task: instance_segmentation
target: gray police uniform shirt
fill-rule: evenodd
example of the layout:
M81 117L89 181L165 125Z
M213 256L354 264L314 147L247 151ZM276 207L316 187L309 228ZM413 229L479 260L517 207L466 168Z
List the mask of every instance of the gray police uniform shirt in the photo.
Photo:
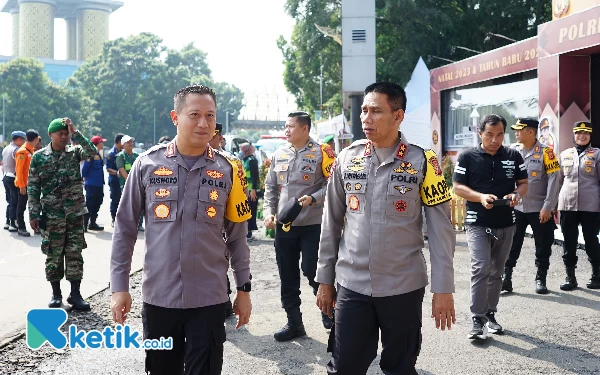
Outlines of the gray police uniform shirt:
M230 222L225 216L226 209L234 178L232 166L225 157L208 146L204 155L190 169L178 151L174 139L171 143L158 145L138 157L134 163L125 185L116 218L111 259L111 292L129 291L129 275L140 213L144 209L146 220L146 248L143 270L142 295L145 303L168 308L195 308L225 303L228 299L226 277L229 265L225 255L228 249L231 254L231 263L237 287L250 281L250 254L246 239L247 222Z
M271 164L265 183L265 200L263 209L266 215L277 215L291 197L298 199L305 195L312 196L317 200L313 205L303 208L298 217L293 221L292 226L303 226L321 224L327 180L330 174L333 163L335 159L331 148L327 145L321 145L310 138L303 148L296 150L292 144L288 143L277 149L272 157Z
M394 154L381 163L375 155L372 143L367 140L356 141L349 147L341 151L333 168L327 190L320 243L316 282L333 285L336 280L340 285L357 293L375 297L383 297L407 293L424 287L428 284L427 267L422 251L424 244L421 230L423 223L422 206L427 220L431 267L431 290L435 293L454 293L454 280L453 259L456 241L455 233L450 221L449 190L443 177L440 165L434 152L409 143L401 134L401 139Z
M526 150L522 144L516 144L511 146L511 148L518 150L523 158L528 174L528 192L514 209L524 213L538 213L543 209L552 212L557 206L560 183L559 173L560 169L559 162L554 153L553 149L539 142L539 139L531 150Z
M4 148L2 153L3 171L4 174L8 174L13 177L15 177L15 171L16 165L15 154L18 148L15 144L11 142L11 143Z
M588 148L578 155L576 147L569 148L560 153L560 157L561 177L563 181L560 191L558 206L558 211L577 211L600 212L600 149L589 146Z

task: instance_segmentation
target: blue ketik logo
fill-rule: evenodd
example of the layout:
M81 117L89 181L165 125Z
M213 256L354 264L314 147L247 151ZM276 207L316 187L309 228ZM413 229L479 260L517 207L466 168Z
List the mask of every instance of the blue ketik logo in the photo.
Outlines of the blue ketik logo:
M64 349L68 343L66 336L60 330L67 320L68 315L66 311L62 309L31 309L27 315L26 341L29 348L36 350L43 346L47 342L53 347L57 349Z

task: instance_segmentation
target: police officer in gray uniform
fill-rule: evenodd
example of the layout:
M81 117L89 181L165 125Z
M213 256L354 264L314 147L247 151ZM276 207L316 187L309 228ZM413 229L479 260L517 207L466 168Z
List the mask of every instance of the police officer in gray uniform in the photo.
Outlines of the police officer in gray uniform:
M565 282L560 286L561 290L570 291L578 286L575 274L575 269L578 261L577 252L577 247L579 232L578 226L581 225L585 244L585 249L592 267L592 276L586 286L591 289L600 289L600 247L598 239L598 234L600 230L600 149L591 146L591 134L593 130L592 122L582 121L574 124L573 130L575 147L564 150L560 155L561 177L563 181L559 196L558 209L560 213L560 223L563 236L563 260L567 274Z
M152 374L220 374L223 360L225 305L228 300L226 277L229 263L224 255L227 250L231 253L231 265L238 291L232 308L239 317L237 327L247 323L251 312L249 250L246 239L249 206L236 165L207 145L215 132L216 102L215 93L205 86L190 86L176 92L171 118L177 129L177 138L169 143L155 146L136 159L127 180L116 217L111 260L112 311L115 322L123 324L131 306L131 297L129 293L129 275L132 255L137 236L137 225L142 209L146 214L147 230L142 291L143 301L142 316L145 339L173 338L173 350L146 350L146 371Z
M536 258L535 263L537 267L535 292L539 294L547 294L546 277L550 262L551 250L554 240L554 232L556 226L552 216L558 200L560 166L552 148L540 143L536 136L539 123L536 119L518 119L516 124L510 127L516 131L516 136L519 143L510 147L519 151L524 160L528 174L528 194L522 198L514 209L516 227L508 259L506 263L503 278L502 289L512 293L512 273L521 252L527 226L531 225L534 236L536 251Z
M265 181L265 201L263 209L265 213L264 224L269 229L276 229L275 240L276 257L281 283L281 303L287 315L287 324L273 335L277 341L287 341L306 334L303 324L300 309L300 271L298 265L301 257L301 270L316 294L319 285L315 281L322 214L327 181L334 161L334 153L328 145L315 142L309 135L311 124L310 116L303 111L288 114L285 131L288 143L280 147L273 155L271 165ZM276 223L275 215L281 214L281 211L290 198L296 198L303 205L303 210L290 227L283 227L280 221ZM331 321L328 316L322 315L324 328L331 328Z
M429 242L431 265L432 314L439 329L450 328L455 321L453 296L454 288L453 258L456 238L450 219L450 208L448 202L451 198L435 153L409 142L398 130L403 119L407 96L401 86L383 81L366 87L361 117L363 129L368 139L357 141L340 152L327 187L316 279L320 285L316 303L325 314L332 316L335 302L335 324L330 334L329 348L333 355L327 366L328 374L365 374L377 353L380 329L383 348L380 365L384 374L416 374L415 366L421 345L422 303L428 279L426 262L422 251L424 244L421 230L423 222L422 206L429 223Z

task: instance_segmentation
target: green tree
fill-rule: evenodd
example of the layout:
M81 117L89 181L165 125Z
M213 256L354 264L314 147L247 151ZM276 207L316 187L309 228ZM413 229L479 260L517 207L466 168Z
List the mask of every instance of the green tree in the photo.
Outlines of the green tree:
M138 35L106 42L101 55L80 67L69 82L70 87L81 89L95 105L96 110L92 117L92 126L100 128L104 136L109 137L118 132L126 133L135 137L138 142L152 143L154 135L154 119L156 113L156 139L165 134L174 137L176 130L171 121L170 112L173 107L173 95L181 88L194 83L204 84L214 89L218 97L218 109L223 115L227 111L237 116L242 106L243 93L236 87L227 83L213 81L206 59L206 53L189 44L179 50L167 49L160 38L150 33L143 33Z
M65 116L70 117L78 127L87 125L86 108L90 104L79 90L69 90L52 82L43 70L43 65L39 60L24 58L19 58L4 64L0 64L0 97L5 94L6 102L6 111L5 115L7 139L12 131L20 130L37 129L43 137L47 132L47 126L53 118Z
M427 56L437 56L457 61L474 55L454 46L460 46L483 52L502 46L510 42L499 38L493 38L488 42L483 42L488 32L503 35L516 40L522 40L537 35L537 25L551 20L551 2L545 0L376 0L376 74L377 80L395 82L403 85L407 83L420 56L427 61L429 68L435 68L448 63ZM325 36L315 28L315 23L330 34L341 34L341 0L286 0L285 9L296 22L291 40L287 41L281 36L276 43L282 52L285 67L284 80L287 89L296 96L298 106L311 112L319 106L319 58L324 60L325 89L324 100L333 107L341 105L341 46L332 38Z
M289 92L295 96L297 105L310 113L319 108L321 103L320 88L321 64L323 68L323 101L332 115L338 114L342 106L340 93L341 89L341 45L331 38L326 36L317 29L315 25L328 27L339 32L341 28L341 0L287 0L285 7L286 11L296 20L291 40L287 41L281 35L276 42L283 55L283 61L285 65L284 78L284 83Z

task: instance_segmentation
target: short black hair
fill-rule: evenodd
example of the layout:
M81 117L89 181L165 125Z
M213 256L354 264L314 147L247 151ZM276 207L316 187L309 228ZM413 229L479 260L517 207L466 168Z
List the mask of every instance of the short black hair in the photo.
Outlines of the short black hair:
M28 129L26 133L26 139L28 142L32 142L39 139L39 134L36 130L32 129Z
M115 144L120 143L121 143L122 137L125 135L122 133L118 133L115 135L114 142Z
M392 111L396 111L400 109L406 112L407 99L405 91L400 85L390 82L376 82L366 87L364 93L365 96L372 92L376 92L388 95L387 96L387 101L389 106L391 107Z
M290 118L296 118L298 122L302 125L307 125L310 132L311 128L311 120L310 115L306 112L299 111L297 112L292 112L288 114L289 119Z
M185 103L185 99L188 94L192 94L209 95L211 96L216 105L217 101L215 92L210 88L203 85L190 85L179 90L174 96L174 108L177 113L181 110Z
M502 123L504 130L505 131L506 131L507 123L504 117L500 116L502 115L491 114L484 117L480 124L480 129L479 129L482 133L485 129L485 125L490 125L494 126L498 124L498 123Z

